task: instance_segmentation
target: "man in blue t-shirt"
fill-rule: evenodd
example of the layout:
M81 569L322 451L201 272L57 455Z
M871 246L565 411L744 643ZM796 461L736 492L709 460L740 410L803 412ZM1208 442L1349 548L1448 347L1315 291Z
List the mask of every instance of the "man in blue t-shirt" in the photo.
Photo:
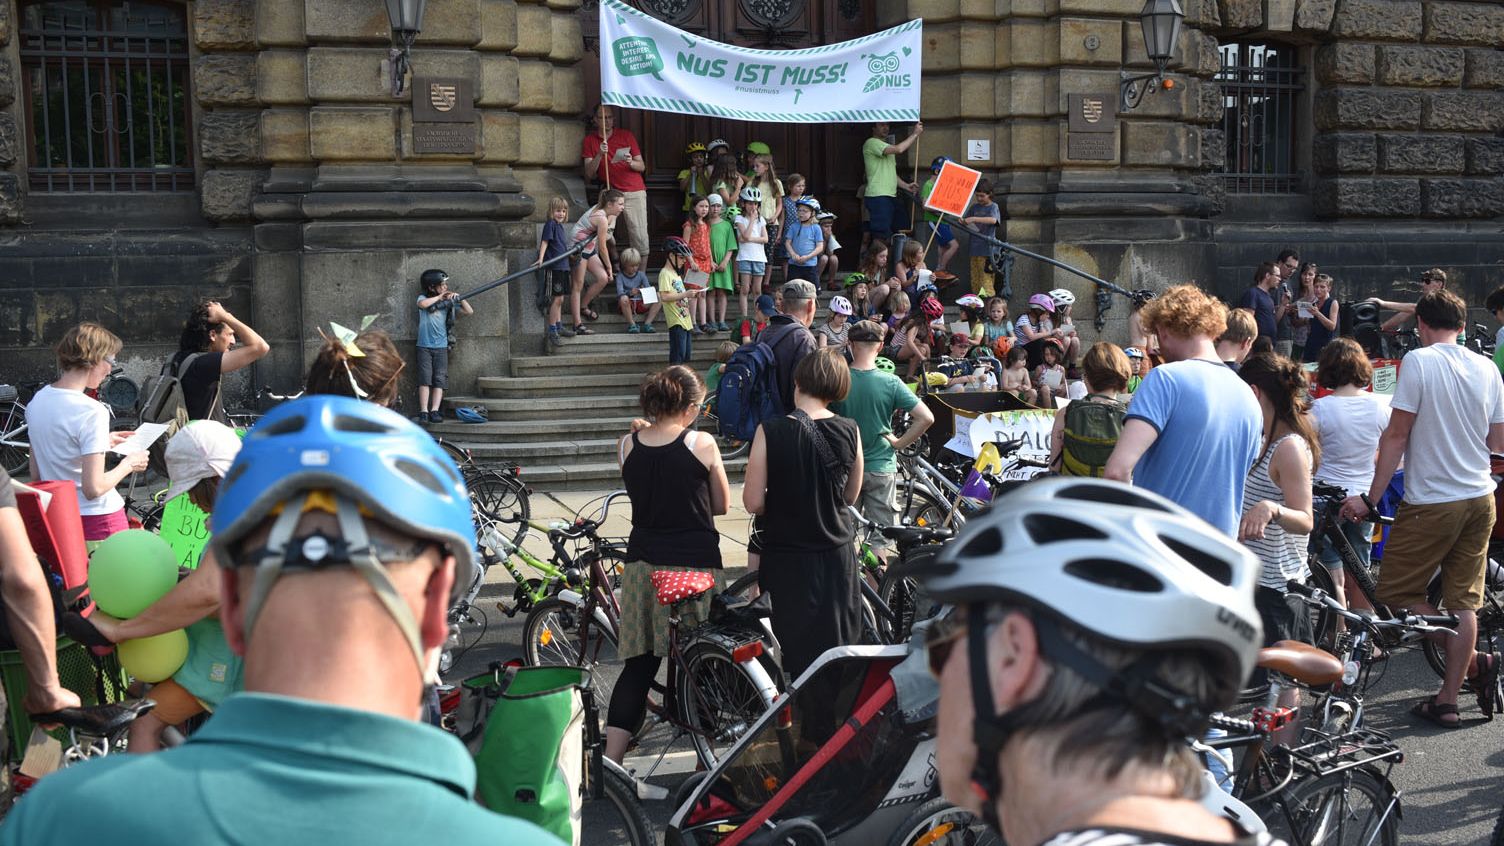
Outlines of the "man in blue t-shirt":
M1152 369L1130 401L1121 435L1104 471L1108 479L1128 481L1171 499L1235 538L1239 523L1245 479L1258 455L1263 417L1258 402L1246 384L1218 358L1214 341L1225 329L1225 307L1191 284L1174 287L1146 305L1140 313L1146 330L1157 334L1166 363Z
M1259 337L1268 337L1272 344L1276 339L1277 328L1288 307L1284 302L1277 303L1273 291L1279 285L1281 280L1277 266L1269 261L1259 266L1254 275L1254 283L1245 293L1236 307L1251 309L1254 314Z

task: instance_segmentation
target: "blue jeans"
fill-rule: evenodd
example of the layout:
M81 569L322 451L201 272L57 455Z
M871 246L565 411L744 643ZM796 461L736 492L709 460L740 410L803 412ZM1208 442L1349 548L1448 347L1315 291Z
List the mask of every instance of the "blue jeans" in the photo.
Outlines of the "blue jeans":
M669 328L669 365L688 363L692 355L692 334L687 330L678 326L674 326Z
M1373 524L1369 522L1351 522L1338 518L1338 523L1342 533L1352 547L1360 562L1366 567L1371 563L1372 538ZM1343 564L1337 547L1330 543L1325 536L1313 534L1311 538L1311 547L1316 551L1319 561L1330 570L1342 569ZM1318 501L1315 505L1318 514L1324 503Z

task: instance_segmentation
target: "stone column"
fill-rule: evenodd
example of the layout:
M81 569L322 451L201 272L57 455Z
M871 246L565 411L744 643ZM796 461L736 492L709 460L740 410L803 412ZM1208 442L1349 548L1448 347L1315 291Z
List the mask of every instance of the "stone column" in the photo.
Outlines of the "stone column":
M14 26L10 2L0 3L0 224L14 224L21 220L22 179L18 171L21 159L20 147L23 137L18 121L20 117L18 98L17 48L13 41Z

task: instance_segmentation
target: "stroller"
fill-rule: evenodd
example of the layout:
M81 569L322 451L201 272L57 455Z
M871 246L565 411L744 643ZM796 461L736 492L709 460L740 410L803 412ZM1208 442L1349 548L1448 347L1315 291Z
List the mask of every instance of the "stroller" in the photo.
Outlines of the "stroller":
M893 844L1002 843L980 820L940 799L935 757L934 714L938 690L925 665L923 651L904 644L888 646L850 646L827 650L771 707L712 770L694 776L682 786L664 841L669 846L819 846L823 844Z

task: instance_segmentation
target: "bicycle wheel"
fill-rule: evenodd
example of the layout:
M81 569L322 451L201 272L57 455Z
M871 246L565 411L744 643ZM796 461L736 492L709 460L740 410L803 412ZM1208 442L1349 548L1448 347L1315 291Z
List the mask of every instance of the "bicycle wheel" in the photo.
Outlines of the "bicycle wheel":
M1476 650L1480 652L1497 651L1500 638L1504 636L1504 600L1489 583L1485 581L1483 606L1477 610L1478 632ZM1446 655L1444 642L1444 638L1428 638L1422 644L1427 662L1439 678L1445 675ZM1427 600L1441 614L1448 613L1442 594L1439 574L1428 587ZM1473 692L1472 683L1465 679L1462 688L1464 692Z
M26 429L25 407L18 402L11 401L0 412L0 464L11 477L25 476L29 469L29 440Z
M615 634L593 621L582 630L582 614L587 613L572 603L557 597L550 597L535 604L525 619L523 632L525 661L532 666L577 666L586 668L590 672L597 702L609 703L620 666Z
M600 798L592 800L587 796L581 807L580 842L586 844L619 844L623 846L654 846L654 826L636 793L635 786L629 778L609 766L602 765L600 769L602 781Z
M707 769L711 768L771 705L772 697L767 697L744 668L736 663L730 653L718 643L703 638L686 644L682 653L683 665L679 673L676 695L679 718L693 730L691 737L698 757Z
M906 483L899 492L899 502L901 510L901 523L905 525L918 526L943 526L950 512L949 504L941 502L926 490L912 483ZM959 512L951 523L958 525L962 522Z
M1398 799L1373 771L1362 768L1342 772L1300 779L1254 809L1267 825L1271 836L1289 843L1307 844L1311 846L1398 846Z
M516 477L494 470L482 470L470 474L465 478L477 526L488 520L503 524L503 534L513 546L520 546L528 529L528 521L531 515L529 496L526 486Z
M941 797L925 802L897 827L887 846L1001 846L1004 842L999 834L988 828L983 821L967 811L952 805Z
M890 565L884 575L879 591L880 596L895 616L891 631L887 632L888 643L902 643L907 641L915 623L932 617L941 609L941 604L934 601L922 588L916 580L895 574L896 565ZM940 546L934 545L912 549L904 558L904 565L908 566L922 556L932 558L939 553ZM888 624L887 620L879 620L880 624Z

